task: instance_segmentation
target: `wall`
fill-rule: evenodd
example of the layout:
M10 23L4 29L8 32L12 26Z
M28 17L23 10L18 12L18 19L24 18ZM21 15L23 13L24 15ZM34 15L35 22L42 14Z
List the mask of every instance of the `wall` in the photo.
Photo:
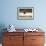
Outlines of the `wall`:
M2 24L6 26L10 24L12 24L17 28L23 28L36 27L46 28L46 20L45 22L46 18L46 8L45 3L46 5L46 0L16 0L18 1L14 0L1 0L1 15L0 16L1 16L0 20L0 24ZM34 7L34 20L17 20L17 7Z
M7 25L12 24L16 26L14 27L22 28L35 27L40 27L38 26L43 27L44 30L46 27L45 23L46 25L46 20L45 22L46 18L46 8L45 3L46 5L46 0L16 0L18 1L14 0L1 0L1 11L0 20L0 24L3 24L7 26ZM17 7L34 7L34 20L17 20Z
M0 29L2 29L3 26L3 28L9 26L7 25L12 24L17 28L25 28L34 27L38 27L42 28L46 33L46 7L45 3L46 5L46 0L0 0L0 26L1 28ZM34 20L17 20L17 7L34 7ZM2 30L0 30L0 31L1 31Z

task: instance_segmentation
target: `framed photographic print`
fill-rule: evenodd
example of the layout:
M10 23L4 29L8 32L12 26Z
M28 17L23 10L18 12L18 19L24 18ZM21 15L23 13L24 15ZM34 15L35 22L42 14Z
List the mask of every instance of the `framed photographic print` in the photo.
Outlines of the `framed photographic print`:
M17 10L17 19L20 20L33 20L34 18L34 8L32 7L18 7Z

